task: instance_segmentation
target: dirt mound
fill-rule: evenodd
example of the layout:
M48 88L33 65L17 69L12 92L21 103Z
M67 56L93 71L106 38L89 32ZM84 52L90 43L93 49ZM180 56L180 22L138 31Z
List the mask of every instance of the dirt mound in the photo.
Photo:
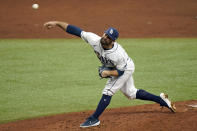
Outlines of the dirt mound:
M97 0L99 1L91 0L57 0L32 0L34 1L26 0L15 1L13 0L2 0L0 6L0 38L71 38L71 35L64 33L60 29L55 29L48 31L43 28L43 24L48 21L53 20L58 20L67 22L78 26L86 31L94 32L100 35L110 26L112 26L118 29L120 33L120 38L127 37L127 38L132 37L197 37L197 0L138 0L140 1L132 0ZM40 8L37 10L32 9L32 3L39 3Z
M161 107L156 104L152 104L137 106L123 108L109 109L104 112L100 118L101 122L100 126L83 129L78 126L85 121L83 120L87 117L92 113L92 111L63 114L33 119L20 121L0 125L0 130L3 131L61 131L84 131L82 130L91 131L121 131L119 130L128 131L185 131L195 131L197 128L197 108L192 107L188 105L197 105L197 99L192 101L178 102L175 103L177 108L177 113L172 113L166 108L161 109Z

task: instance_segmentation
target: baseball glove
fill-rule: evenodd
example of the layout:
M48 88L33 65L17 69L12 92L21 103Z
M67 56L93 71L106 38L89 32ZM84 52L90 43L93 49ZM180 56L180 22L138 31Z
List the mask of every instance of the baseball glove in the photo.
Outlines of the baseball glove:
M103 78L111 78L111 76L103 77L101 76L103 75L101 75L103 71L108 70L115 70L116 68L115 67L111 67L99 66L98 72L100 77Z

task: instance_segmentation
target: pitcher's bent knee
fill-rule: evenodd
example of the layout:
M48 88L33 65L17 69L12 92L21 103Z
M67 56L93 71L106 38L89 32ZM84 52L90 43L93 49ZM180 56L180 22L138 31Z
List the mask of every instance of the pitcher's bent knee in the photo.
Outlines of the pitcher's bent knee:
M128 99L133 100L131 99L136 99L136 97L137 89L135 90L134 91L129 93L128 95L128 93L124 93L123 91L123 93Z

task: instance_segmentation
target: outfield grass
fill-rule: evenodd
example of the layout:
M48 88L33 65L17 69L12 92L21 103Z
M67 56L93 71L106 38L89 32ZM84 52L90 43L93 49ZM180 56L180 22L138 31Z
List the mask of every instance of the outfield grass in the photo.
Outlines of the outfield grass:
M100 80L97 73L97 68L100 64L90 46L81 40L79 39L12 39L8 40L4 39L0 39L0 123L16 120L47 115L69 112L74 112L86 110L94 110L99 102L106 80ZM136 88L140 88L159 95L160 92L167 92L173 101L182 101L186 100L197 99L197 39L169 39L122 39L118 40L126 50L131 58L135 61L136 69L134 75ZM149 102L136 100L130 101L119 92L112 98L109 108L119 107L151 103Z

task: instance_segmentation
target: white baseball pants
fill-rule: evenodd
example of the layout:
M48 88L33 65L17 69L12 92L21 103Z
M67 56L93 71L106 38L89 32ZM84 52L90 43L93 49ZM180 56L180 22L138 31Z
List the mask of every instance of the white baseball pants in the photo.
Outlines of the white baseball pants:
M132 75L133 71L125 71L123 75L119 77L116 77L110 78L107 82L103 91L103 94L107 95L112 96L119 90L121 90L122 93L129 99L135 99L136 97L137 89L135 87L133 77Z

